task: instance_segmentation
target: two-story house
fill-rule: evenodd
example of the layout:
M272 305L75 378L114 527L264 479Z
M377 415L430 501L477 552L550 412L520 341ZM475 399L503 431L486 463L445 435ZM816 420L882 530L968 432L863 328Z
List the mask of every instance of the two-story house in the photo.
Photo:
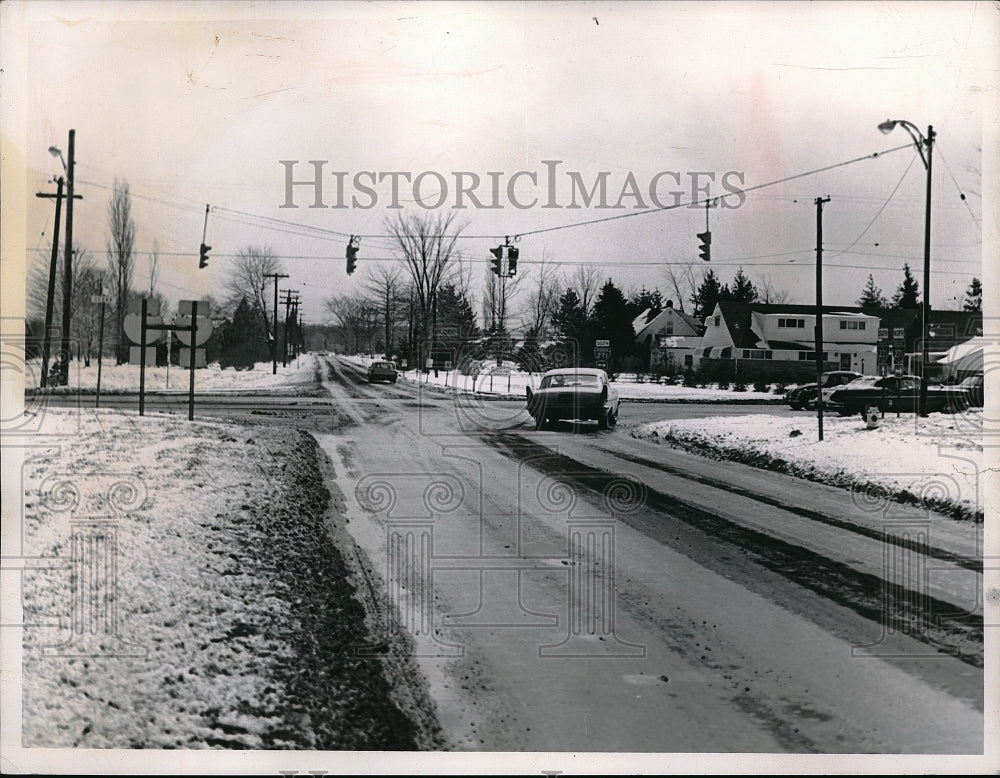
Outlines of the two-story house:
M720 302L705 321L705 330L697 356L701 364L731 362L745 380L806 380L816 374L815 334L816 307L808 305L775 305L752 303ZM859 308L823 306L823 370L850 370L872 375L876 371L879 316L865 313Z
M652 370L667 368L681 369L694 366L697 352L701 344L701 337L704 327L697 318L674 308L672 302L668 300L664 309L658 312L651 310L646 311L633 321L633 328L636 334L636 341L644 354L648 352L648 362L642 366Z

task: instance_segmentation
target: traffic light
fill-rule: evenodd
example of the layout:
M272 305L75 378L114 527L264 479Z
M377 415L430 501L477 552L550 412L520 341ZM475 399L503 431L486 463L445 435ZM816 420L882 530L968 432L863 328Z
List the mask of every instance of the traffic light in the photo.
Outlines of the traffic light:
M490 253L495 257L490 261L492 267L491 269L499 278L502 274L501 266L503 257L503 246L499 246L493 249L490 249Z
M200 253L199 268L203 269L208 266L208 253L211 249L211 247L203 243L200 246Z
M519 255L519 249L510 245L508 248L508 275L512 277L516 275L517 271L517 263Z
M359 240L359 236L351 235L346 251L347 263L346 271L348 275L351 275L355 270L358 251L359 249L358 244Z
M706 261L710 261L711 232L707 230L705 232L696 234L696 236L701 242L699 249L699 255L702 260Z

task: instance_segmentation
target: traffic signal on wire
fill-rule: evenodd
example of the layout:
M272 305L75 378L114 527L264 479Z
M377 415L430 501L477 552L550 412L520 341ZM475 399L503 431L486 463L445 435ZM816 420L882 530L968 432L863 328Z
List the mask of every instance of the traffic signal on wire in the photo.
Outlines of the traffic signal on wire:
M705 261L710 261L711 232L707 230L705 232L696 234L696 237L701 241L701 245L699 247L699 258Z
M199 268L203 269L207 267L209 258L208 253L211 249L211 247L203 243L200 246L200 251Z
M356 267L357 256L359 248L358 243L360 239L358 236L351 235L350 240L347 246L346 251L347 264L346 269L347 274L351 275L354 271Z
M501 268L503 256L503 246L499 246L490 250L490 252L494 257L491 261L491 269L499 278L502 274Z
M517 271L517 263L519 256L519 249L510 245L508 248L508 276L512 277L516 275Z

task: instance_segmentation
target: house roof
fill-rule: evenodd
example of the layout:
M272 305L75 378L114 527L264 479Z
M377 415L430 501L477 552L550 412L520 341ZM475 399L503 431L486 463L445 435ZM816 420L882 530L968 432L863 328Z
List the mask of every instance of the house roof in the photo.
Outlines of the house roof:
M734 345L739 348L754 348L761 338L752 331L750 324L752 308L750 303L725 301L717 304Z

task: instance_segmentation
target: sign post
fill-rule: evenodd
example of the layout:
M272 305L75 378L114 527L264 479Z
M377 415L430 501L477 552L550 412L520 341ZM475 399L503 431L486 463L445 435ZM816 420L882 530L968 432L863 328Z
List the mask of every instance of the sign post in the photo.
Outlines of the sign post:
M98 367L96 391L95 407L99 407L100 399L102 368L104 324L106 308L106 304L113 301L112 295L107 295L102 293L101 295L93 295L90 301L94 304L100 303L100 314L98 356Z

